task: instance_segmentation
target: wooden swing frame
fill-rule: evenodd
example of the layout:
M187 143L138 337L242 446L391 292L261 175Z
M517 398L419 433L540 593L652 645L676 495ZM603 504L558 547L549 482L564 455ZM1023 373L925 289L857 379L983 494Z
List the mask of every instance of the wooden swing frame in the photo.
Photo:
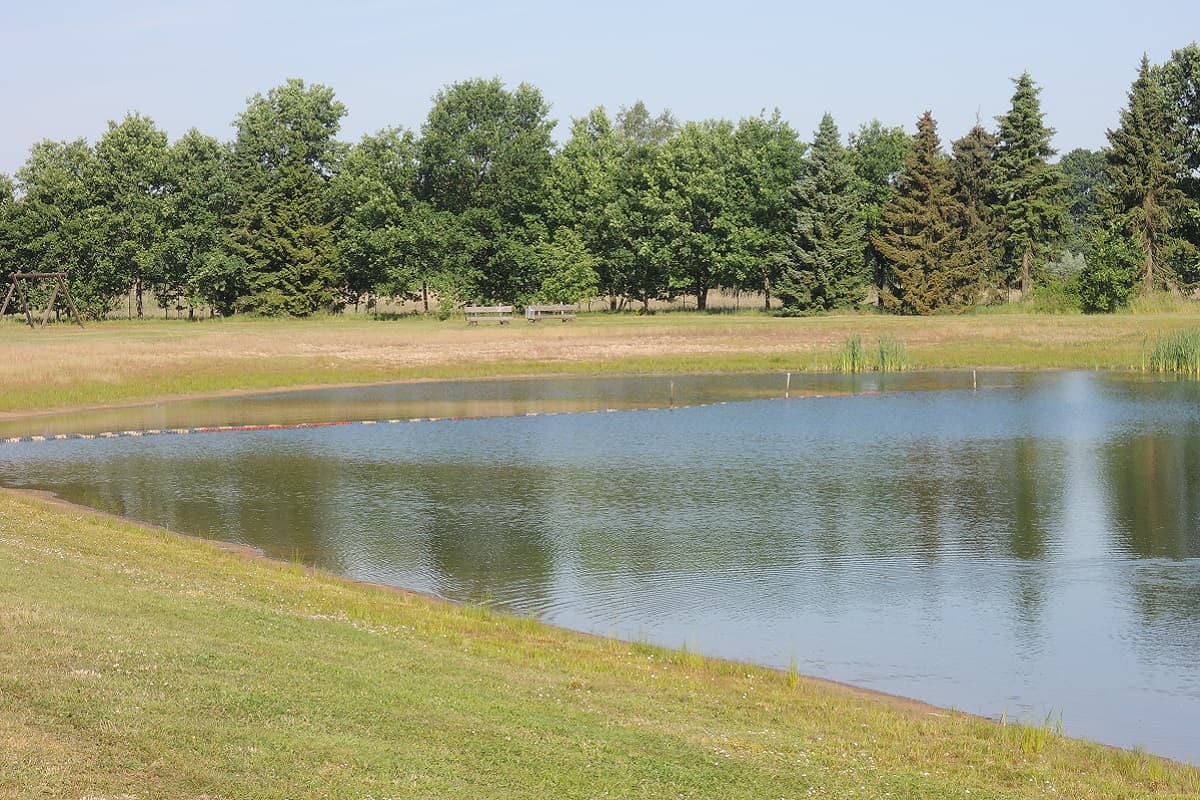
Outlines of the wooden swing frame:
M41 320L40 327L48 325L50 315L60 291L66 300L69 310L69 316L82 328L83 324L72 298L67 281L67 272L54 272L52 273L13 273L11 277L11 285L4 300L0 305L0 319L4 316L12 299L16 296L25 315L27 322L31 328L36 328L34 317L23 283L25 281L42 281L51 280L55 283Z

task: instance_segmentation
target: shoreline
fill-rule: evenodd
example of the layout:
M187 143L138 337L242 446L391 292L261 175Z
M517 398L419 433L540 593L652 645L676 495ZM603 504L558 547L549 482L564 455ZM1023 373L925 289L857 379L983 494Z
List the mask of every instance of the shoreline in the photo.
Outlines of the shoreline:
M765 369L628 371L594 372L556 371L448 377L405 378L380 381L356 381L283 385L267 388L233 389L161 395L154 398L129 402L123 401L67 406L37 411L0 411L0 423L17 424L80 414L130 411L168 405L238 398L265 398L294 393L408 386L448 383L483 383L491 381L525 381L577 379L625 379L637 377L721 376L790 374L799 378L805 377L896 376L913 375L989 373L1047 373L1081 371L1110 373L1137 372L1115 368L1059 367L1016 368L1004 366L979 367L923 367L885 372L867 371L848 373L837 370L789 369L783 368ZM795 398L830 396L826 393L806 394L802 388L796 388L791 395ZM391 421L390 420L335 420L342 423ZM673 406L636 406L637 410L668 408ZM544 413L588 413L583 410ZM216 423L205 427L219 427L226 423ZM696 404L680 403L678 408Z
M438 605L464 609L475 608L475 604L405 587L356 578L310 564L296 564L268 554L258 547L197 536L70 501L48 490L14 488L0 485L0 493L29 498L51 506L114 521L143 530L164 534L189 543L210 547L252 562L257 561L281 567L299 568L305 575ZM1007 724L1004 719L937 705L920 699L860 686L847 682L796 672L749 661L742 661L695 653L694 657L729 668L747 666L773 674L786 681L797 680L815 688L833 692L842 697L861 699L904 713L935 718L971 720L1003 729L1009 725L1020 728L1033 727L1035 722L1015 720ZM507 619L529 621L566 634L583 637L591 641L634 645L643 643L557 625L537 619L489 609ZM1142 755L1163 763L1186 767L1200 766L1140 750L1056 732L1058 737L1131 756ZM654 649L670 653L688 655L686 650L665 645L649 644Z
M261 548L183 533L161 526L95 508L65 499L51 491L0 486L0 492L34 499L56 507L89 514L146 530L169 535L188 542L212 546L224 552L250 560L260 561L283 567L296 567L292 562L267 554ZM999 719L934 705L918 699L889 693L830 679L798 673L799 680L839 692L846 696L870 699L886 703L890 708L937 717L956 716L1000 725ZM400 586L355 578L309 564L299 564L305 574L416 599L461 608L473 608L474 604ZM535 618L494 611L509 619L531 620L546 627L598 641L631 644L635 642L544 622ZM703 659L728 666L747 665L785 678L789 671L756 663L695 654ZM661 645L650 645L663 651L682 652L677 648ZM1091 744L1114 747L1107 744L1080 739ZM1170 763L1180 763L1158 756L1154 756ZM1133 752L1122 748L1113 748L1125 752Z

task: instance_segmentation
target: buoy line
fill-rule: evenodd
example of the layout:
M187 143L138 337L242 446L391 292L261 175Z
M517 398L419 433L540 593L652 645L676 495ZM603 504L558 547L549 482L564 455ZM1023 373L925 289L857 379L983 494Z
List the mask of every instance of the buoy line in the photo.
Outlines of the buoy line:
M56 441L151 437L156 436L295 430L335 427L463 421L504 418L505 415L470 415L466 416L394 418L389 419L230 425L142 429L88 433L47 434L0 438L0 444L18 444ZM726 405L729 401L687 404L683 406L655 406L624 409L612 408L577 411L528 412L514 417L534 417L648 411L669 411L687 408L701 408ZM866 391L807 395L790 399L820 399L866 395L880 395L880 391Z

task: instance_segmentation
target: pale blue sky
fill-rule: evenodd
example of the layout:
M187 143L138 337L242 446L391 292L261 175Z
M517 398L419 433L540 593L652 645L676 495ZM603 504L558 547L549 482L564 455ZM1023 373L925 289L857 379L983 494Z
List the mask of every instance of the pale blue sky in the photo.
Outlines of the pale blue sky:
M965 133L979 114L987 126L1008 107L1012 78L1026 69L1043 88L1042 105L1060 151L1105 144L1104 130L1114 125L1143 51L1158 63L1200 36L1200 11L1193 1L1063 3L1023 0L985 5L937 0L918 2L665 2L614 0L579 5L528 0L507 3L301 2L23 2L7 1L0 19L0 49L5 61L0 88L7 110L0 125L0 172L12 173L23 163L31 144L40 139L98 138L108 122L134 109L150 116L175 139L191 127L226 140L247 98L294 77L330 85L349 110L340 137L349 141L390 124L419 128L439 87L465 78L498 76L511 86L526 80L542 90L561 126L600 103L612 111L642 98L654 112L668 106L680 119L742 118L776 106L807 140L824 112L831 111L844 134L873 117L911 129L922 110L932 109L945 143Z

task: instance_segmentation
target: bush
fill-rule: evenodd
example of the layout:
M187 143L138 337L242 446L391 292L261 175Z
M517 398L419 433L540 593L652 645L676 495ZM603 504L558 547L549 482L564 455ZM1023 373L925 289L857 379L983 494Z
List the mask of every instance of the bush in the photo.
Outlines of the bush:
M1065 314L1078 313L1082 307L1080 282L1081 274L1063 275L1051 273L1020 302L1020 311L1049 314Z
M1097 233L1091 258L1079 275L1079 293L1082 310L1086 313L1110 313L1128 304L1135 291L1139 267L1144 258L1140 246L1117 231L1109 230Z

